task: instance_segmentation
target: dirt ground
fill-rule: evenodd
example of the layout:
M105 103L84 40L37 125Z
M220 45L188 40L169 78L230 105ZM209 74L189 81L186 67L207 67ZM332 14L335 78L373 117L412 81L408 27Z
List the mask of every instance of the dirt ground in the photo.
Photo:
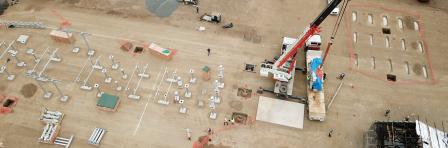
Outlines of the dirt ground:
M259 93L249 98L237 97L238 87L245 87L255 90L259 87L273 87L273 80L261 77L256 73L242 72L244 63L258 64L265 59L270 59L277 54L284 36L294 37L300 34L305 26L315 18L326 5L326 0L313 1L299 0L260 1L252 0L205 0L200 2L200 14L215 11L223 13L223 21L220 25L199 21L199 16L191 6L180 5L170 17L158 18L145 9L144 0L55 0L22 0L21 4L10 7L0 20L40 21L56 28L60 21L51 11L55 10L72 23L71 29L76 35L76 42L72 45L56 43L49 38L50 30L20 29L0 29L0 41L12 41L22 34L31 35L27 45L18 45L20 59L29 64L27 68L18 68L10 63L7 71L17 75L16 81L7 81L5 75L0 75L0 92L20 98L12 114L0 115L0 142L6 148L40 147L60 147L55 145L42 144L37 142L44 126L38 119L43 108L65 112L60 137L76 136L71 147L94 147L86 142L95 126L108 130L99 147L116 148L182 148L192 147L192 142L187 140L185 129L192 129L193 140L206 134L207 127L218 131L212 138L212 147L253 148L326 148L330 147L347 148L360 148L363 144L363 134L374 121L385 120L384 111L391 108L391 120L400 120L409 115L432 122L448 124L448 63L446 51L448 47L448 29L442 24L448 24L448 12L441 8L448 8L442 0L435 7L402 0L352 0L328 58L325 68L328 78L325 85L326 101L331 97L340 81L335 78L340 73L346 73L345 84L328 113L325 122L317 122L304 119L304 129L296 129L257 121L248 125L222 130L224 118L229 118L233 112L243 112L254 118L256 114ZM73 82L87 58L86 48L79 35L80 31L92 34L89 38L92 47L97 50L96 57L101 56L102 65L110 66L109 55L114 55L126 72L130 73L136 64L149 64L150 79L143 79L138 94L143 97L139 100L127 99L128 92L116 92L113 84L103 83L104 75L95 71L89 83L102 83L102 90L119 96L122 100L117 112L105 112L96 108L96 90L88 92L79 89L80 84ZM156 103L162 96L154 97L157 87L166 66L168 73L175 71L181 76L187 79L189 68L195 69L200 77L200 69L206 65L212 68L212 80L216 79L218 64L225 67L225 87L222 93L222 102L217 106L218 120L209 120L209 107L197 107L197 101L207 101L211 94L212 81L200 80L190 88L194 96L186 100L185 106L189 109L187 114L178 113L179 104L161 105ZM47 47L59 48L58 53L63 60L59 63L51 63L44 74L60 81L61 90L72 98L65 103L59 101L57 91L50 83L43 86L56 94L50 99L44 99L42 90L38 87L37 92L23 96L20 90L30 83L38 85L34 80L25 76L25 72L34 64L32 56L24 54L27 48L34 48L37 55L41 55ZM395 17L416 16L422 29L418 32L409 30L389 35L392 41L390 49L383 46L384 40L378 39L379 45L369 46L367 34L382 36L380 23L366 26L367 14L374 14L374 22L381 22L381 15L390 16L390 26L396 26ZM127 39L138 45L154 42L164 47L175 49L177 53L171 61L162 60L146 52L140 55L132 55L119 49L120 41ZM406 43L411 50L400 52L400 38L415 41L425 40L425 53L419 53L411 41ZM322 25L322 35L325 46L337 17L330 15ZM427 66L429 78L424 78L419 65L408 75L404 73L403 60ZM398 75L398 83L385 82L388 67L385 61L390 58L394 61L394 74ZM294 95L305 96L304 75L296 75ZM168 98L173 98L173 93L178 88L169 88L169 83L161 82L160 92L170 92ZM381 57L377 69L369 68L371 56ZM119 71L109 72L123 87L128 81L121 80ZM359 55L359 70L353 66L353 50ZM232 21L236 27L228 30L221 29L221 25ZM360 32L358 43L352 43L352 31ZM358 22L351 22L351 11L358 11ZM81 53L75 54L70 51L74 46L81 47ZM135 87L138 79L134 78L130 83L131 89ZM195 30L203 25L207 31L201 32ZM333 136L328 138L329 129L335 129ZM207 56L206 48L211 48L211 55ZM263 96L274 97L266 92ZM88 72L83 72L82 79ZM6 50L1 46L0 52Z

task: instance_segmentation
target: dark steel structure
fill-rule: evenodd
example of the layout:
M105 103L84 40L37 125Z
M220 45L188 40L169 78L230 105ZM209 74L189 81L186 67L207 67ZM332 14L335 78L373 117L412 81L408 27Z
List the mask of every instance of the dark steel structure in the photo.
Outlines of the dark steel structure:
M365 136L365 148L422 148L423 146L419 135L417 135L416 126L416 122L402 121L379 121L372 124Z

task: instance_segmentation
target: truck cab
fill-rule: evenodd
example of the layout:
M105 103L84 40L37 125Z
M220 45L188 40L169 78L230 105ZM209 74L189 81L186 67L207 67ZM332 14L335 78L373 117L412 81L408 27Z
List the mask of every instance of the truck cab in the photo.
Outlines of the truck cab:
M305 45L305 50L320 50L321 42L321 36L318 34L314 34L316 35L312 35L307 41Z
M221 21L221 14L216 12L212 12L211 14L204 13L206 14L202 15L200 19L202 20L200 21L205 21L209 22L220 23Z

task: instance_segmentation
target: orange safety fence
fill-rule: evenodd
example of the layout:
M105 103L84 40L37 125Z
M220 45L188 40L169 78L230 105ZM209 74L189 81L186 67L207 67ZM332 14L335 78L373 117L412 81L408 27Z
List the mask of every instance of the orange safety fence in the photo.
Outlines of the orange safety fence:
M7 114L13 112L12 107L16 105L18 101L18 98L13 96L7 96L1 95L0 98L0 104L1 102L0 110L0 114ZM12 103L6 106L5 105L5 101L6 101L8 100L12 101Z

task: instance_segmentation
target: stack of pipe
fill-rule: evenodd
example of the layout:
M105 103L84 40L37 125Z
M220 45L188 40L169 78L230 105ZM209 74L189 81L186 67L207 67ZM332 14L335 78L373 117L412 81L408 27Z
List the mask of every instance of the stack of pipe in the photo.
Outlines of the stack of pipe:
M42 22L35 22L19 21L1 21L0 24L1 26L5 26L7 28L23 28L40 29L46 29L47 27L47 25Z
M90 144L94 145L99 146L100 142L106 131L105 129L99 128L95 128L92 133L92 134L89 139L88 142Z
M39 142L48 143L53 143L56 137L57 137L57 133L60 127L60 125L59 124L47 123L39 139L38 138Z

